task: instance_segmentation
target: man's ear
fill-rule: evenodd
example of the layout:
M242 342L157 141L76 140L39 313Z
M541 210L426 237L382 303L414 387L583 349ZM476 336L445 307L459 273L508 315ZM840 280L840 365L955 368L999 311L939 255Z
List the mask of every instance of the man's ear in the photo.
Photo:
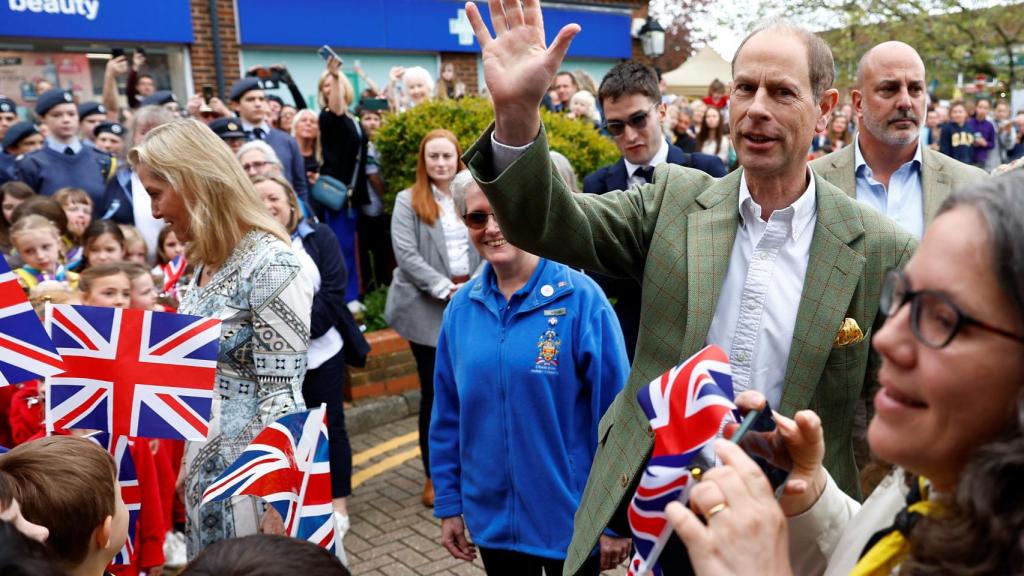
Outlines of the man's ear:
M858 121L862 115L863 97L862 91L858 89L853 89L850 94L851 98L851 105L855 118L849 120Z
M827 128L829 121L838 101L838 90L834 89L829 89L822 94L819 104L819 115L817 119L815 128L817 133L824 132Z

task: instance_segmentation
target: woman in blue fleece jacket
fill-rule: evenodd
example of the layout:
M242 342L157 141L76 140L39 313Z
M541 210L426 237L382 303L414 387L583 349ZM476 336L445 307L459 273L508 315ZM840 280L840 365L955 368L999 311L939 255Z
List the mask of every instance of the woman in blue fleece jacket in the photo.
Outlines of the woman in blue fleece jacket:
M442 520L442 542L454 557L472 561L479 545L486 573L526 575L559 575L572 534L573 518L588 476L597 443L597 430L600 419L626 381L628 366L622 334L615 314L599 287L588 277L564 265L523 252L505 241L487 200L466 170L452 182L455 207L468 226L471 240L486 263L482 273L456 292L445 312L437 348L434 403L430 429L430 465L435 488L435 516ZM600 562L610 565L625 555L615 551L616 558L591 558L589 573L597 575ZM466 541L464 519L476 544Z

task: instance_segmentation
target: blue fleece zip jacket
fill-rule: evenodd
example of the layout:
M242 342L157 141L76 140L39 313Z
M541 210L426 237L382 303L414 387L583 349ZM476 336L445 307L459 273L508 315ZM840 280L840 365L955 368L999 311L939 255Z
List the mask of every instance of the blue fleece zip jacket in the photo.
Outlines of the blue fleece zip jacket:
M435 394L429 438L436 518L462 515L476 545L515 551L553 559L564 559L573 531L573 520L596 452L598 422L626 381L629 369L621 329L610 305L595 281L564 265L541 259L527 284L507 301L498 289L491 264L457 293L445 311L438 343L434 385Z

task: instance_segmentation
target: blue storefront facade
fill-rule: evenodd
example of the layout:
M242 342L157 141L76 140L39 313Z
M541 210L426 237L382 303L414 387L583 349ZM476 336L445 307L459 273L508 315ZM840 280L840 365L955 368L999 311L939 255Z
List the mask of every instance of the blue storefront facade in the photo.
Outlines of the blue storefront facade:
M41 80L73 89L83 101L101 96L104 69L113 49L124 49L130 55L140 46L147 52L147 72L154 76L159 89L172 89L183 101L206 86L225 88L252 66L287 65L311 106L323 63L315 51L327 43L345 60L345 71L359 90L367 86L352 70L357 62L377 85L384 87L392 66L422 66L438 77L443 63L454 62L459 79L471 87L483 85L478 46L465 14L462 0L189 0L0 0L0 94L10 96L29 109L35 101L35 85ZM549 40L565 23L576 22L582 27L569 52L565 68L586 70L598 81L615 62L632 56L633 44L630 33L634 9L647 2L640 0L565 0L561 2L543 2ZM286 101L291 99L282 88L277 91ZM488 19L486 2L480 7Z
M130 55L140 46L147 53L147 70L160 86L184 95L192 89L188 46L195 42L190 3L186 0L143 2L136 0L1 0L0 5L0 93L15 99L23 107L32 107L36 97L36 86L41 80L74 90L82 100L98 99L102 91L104 69L113 49L122 48Z

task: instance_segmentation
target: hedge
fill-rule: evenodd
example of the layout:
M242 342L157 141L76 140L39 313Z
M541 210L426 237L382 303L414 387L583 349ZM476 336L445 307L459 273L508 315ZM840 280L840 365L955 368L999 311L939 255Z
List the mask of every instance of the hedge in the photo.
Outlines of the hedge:
M386 116L374 140L381 157L383 175L388 185L388 192L384 200L385 207L390 212L398 192L411 186L414 180L420 140L430 131L437 128L446 128L456 135L463 150L467 149L480 136L493 120L493 112L489 101L481 98L468 98L459 100L429 101L403 113ZM602 136L588 123L568 118L560 114L542 111L542 119L546 128L550 147L566 156L580 179L603 165L609 164L619 159L619 152L612 141Z

